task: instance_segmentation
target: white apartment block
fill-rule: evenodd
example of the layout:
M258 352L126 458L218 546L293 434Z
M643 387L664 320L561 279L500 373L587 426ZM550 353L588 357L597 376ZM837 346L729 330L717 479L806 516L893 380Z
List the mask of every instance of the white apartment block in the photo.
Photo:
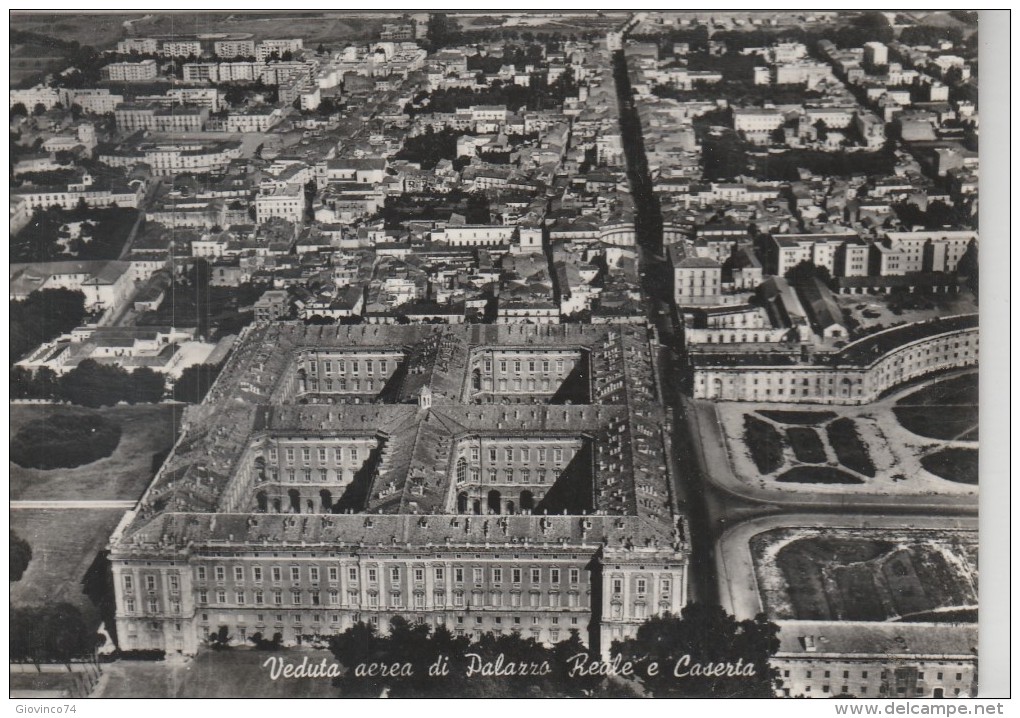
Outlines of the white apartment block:
M263 40L255 49L255 57L258 62L265 62L275 51L282 58L283 54L288 51L294 53L303 49L303 41L298 38L294 39L285 39Z
M888 48L884 43L873 41L864 44L864 59L866 64L871 68L888 65L889 61Z
M214 53L218 58L228 59L236 57L255 57L255 42L252 40L227 40L214 42Z
M187 57L192 56L199 57L203 54L200 41L173 41L162 43L161 50L161 54L165 57Z
M801 262L808 261L816 266L823 267L834 277L857 276L869 276L869 245L856 234L790 234L788 235L772 235L772 245L770 249L775 274L781 276Z
M133 52L140 54L157 54L158 50L158 44L157 40L150 38L130 38L119 41L117 45L117 54L129 54Z
M138 62L128 62L112 63L101 69L105 78L114 82L137 82L155 79L158 75L158 67L155 60L149 59Z
M976 243L978 238L977 232L966 230L932 230L912 232L886 232L886 241L874 245L879 253L879 272L881 276L894 276L917 272L953 272L972 243Z

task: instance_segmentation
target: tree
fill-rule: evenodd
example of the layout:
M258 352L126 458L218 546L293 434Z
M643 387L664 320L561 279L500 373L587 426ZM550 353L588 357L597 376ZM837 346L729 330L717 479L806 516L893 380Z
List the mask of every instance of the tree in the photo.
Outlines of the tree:
M679 616L667 613L650 619L639 628L635 638L613 642L610 650L613 657L632 662L645 687L656 697L725 697L764 698L773 696L778 672L770 666L769 659L779 650L778 627L761 614L752 620L738 621L718 605L691 603L684 607ZM694 666L707 667L711 664L731 665L740 675L698 676ZM648 668L652 662L658 664L658 671L652 676Z
M173 400L189 402L198 404L202 401L215 380L222 365L201 364L191 366L182 371L180 378L173 384Z
M131 378L128 372L116 366L100 364L93 359L86 359L60 379L60 389L63 396L72 403L93 408L109 405L115 405L121 401L131 401L133 397Z
M13 530L9 530L10 558L10 581L19 581L27 568L32 557L32 551L30 545L23 539L18 536Z
M400 617L391 619L389 634L381 636L372 625L360 622L340 635L330 638L330 651L347 670L336 682L345 696L377 696L384 692L393 697L504 697L581 696L590 693L602 682L601 678L568 678L569 658L588 653L575 631L564 641L551 648L546 647L532 638L524 638L515 632L499 635L485 633L475 642L464 636L454 636L444 625L433 629L424 624L413 624ZM547 666L545 670L525 674L495 676L477 672L479 665L494 665L501 655L504 665ZM408 667L397 675L384 677L367 676L357 667L372 664L403 664ZM449 670L434 676L430 666L442 664L443 659ZM476 669L474 675L467 675L472 667Z
M140 367L129 373L128 394L125 398L130 403L157 403L162 400L165 390L165 382L162 375L147 367Z
M430 52L434 52L450 44L455 35L455 23L451 23L448 17L445 13L431 13L427 22L426 37L426 43Z
M827 125L823 119L818 119L814 125L817 133L817 138L820 142L824 142L826 140L828 133L828 129Z
M91 657L100 643L100 638L86 623L79 609L71 604L62 602L53 605L10 608L11 659L15 661L30 661L34 663L53 662L69 663L73 659Z
M232 637L230 635L227 626L221 625L215 633L210 635L208 639L208 643L213 650L222 650L230 647L230 641Z
M85 298L84 293L61 288L44 290L33 292L24 300L10 303L10 363L15 362L22 356L43 342L48 341L80 325L85 316Z
M804 260L785 272L784 278L793 286L802 286L808 284L815 278L819 279L828 286L831 284L832 278L828 269L823 266L816 265L809 260Z

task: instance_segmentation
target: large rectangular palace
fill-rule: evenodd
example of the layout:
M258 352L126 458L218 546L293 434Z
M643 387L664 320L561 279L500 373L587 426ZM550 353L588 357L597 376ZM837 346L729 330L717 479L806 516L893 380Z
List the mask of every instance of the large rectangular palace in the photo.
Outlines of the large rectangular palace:
M182 436L137 507L125 517L110 543L117 604L117 630L120 647L193 654L205 638L225 627L234 642L279 634L286 645L311 642L366 620L384 629L396 614L469 636L514 631L550 644L576 630L595 651L606 652L611 641L632 635L651 614L678 610L686 603L689 553L685 527L672 492L668 427L655 374L655 336L646 326L564 325L322 326L282 323L249 329L204 403L185 414Z

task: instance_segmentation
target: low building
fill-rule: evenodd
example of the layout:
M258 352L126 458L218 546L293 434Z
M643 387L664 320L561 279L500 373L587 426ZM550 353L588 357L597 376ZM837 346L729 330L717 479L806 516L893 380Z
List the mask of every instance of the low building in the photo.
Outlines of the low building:
M254 306L254 314L256 323L264 323L274 321L283 317L289 312L289 294L284 290L267 290L256 302Z
M778 670L782 685L779 696L817 698L847 697L862 698L963 698L976 696L978 630L976 625L860 622L780 621L779 650L771 660L772 667Z

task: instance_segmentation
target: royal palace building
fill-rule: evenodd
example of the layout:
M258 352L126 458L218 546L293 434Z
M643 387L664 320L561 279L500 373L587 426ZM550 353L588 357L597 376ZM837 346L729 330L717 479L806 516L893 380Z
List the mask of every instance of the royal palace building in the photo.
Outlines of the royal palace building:
M122 649L158 649L190 655L223 626L236 644L257 634L293 645L311 642L366 620L384 629L396 615L470 636L513 631L552 644L576 631L594 650L605 653L613 640L631 636L646 618L665 611L678 612L687 601L689 551L684 524L672 493L668 424L657 385L651 328L576 325L324 326L278 323L249 329L203 404L187 410L180 439L136 509L128 513L111 540L110 553L116 589L118 641Z

